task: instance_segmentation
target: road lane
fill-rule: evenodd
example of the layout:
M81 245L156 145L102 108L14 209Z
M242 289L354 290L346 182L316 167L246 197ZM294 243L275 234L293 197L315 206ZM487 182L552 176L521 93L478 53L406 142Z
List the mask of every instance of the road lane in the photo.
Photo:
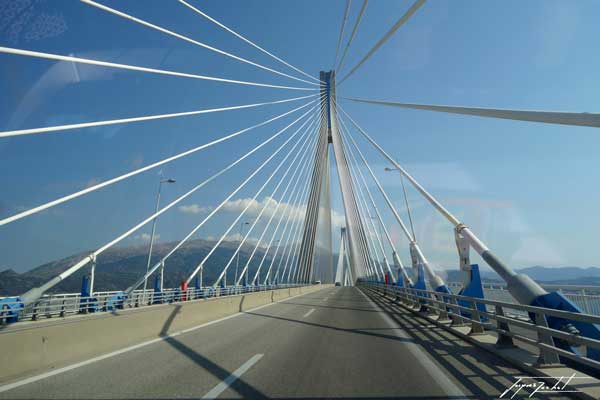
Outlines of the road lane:
M424 398L435 398L451 396L461 396L461 392L450 392L436 381L418 358L408 351L406 346L413 343L410 338L401 338L396 335L397 327L388 325L374 305L355 288L333 288L329 294L325 291L292 300L287 304L314 308L318 311L312 314L310 320L285 318L288 325L295 325L292 342L276 351L266 353L261 367L249 372L246 377L257 389L273 398L347 398L351 397L368 398L392 397L417 393ZM239 398L232 389L223 394L224 398ZM267 312L260 310L251 314L268 318ZM277 371L276 375L266 373L264 369L268 364L270 371ZM327 301L322 300L328 296Z
M246 398L414 398L418 399L465 398L486 398L496 396L513 383L512 376L520 373L493 356L414 317L381 297L371 293L366 296L357 288L335 287L307 294L175 337L2 393L0 398L187 398L202 398L218 387L219 399ZM232 380L231 376L241 369L244 373ZM261 354L260 361L247 363Z
M219 323L122 354L0 394L0 398L167 398L175 397L200 398L215 386L228 377L231 373L255 354L264 353L265 346L262 342L257 346L254 342L254 338L263 337L277 330L282 323L275 320L268 321L245 313L236 318L228 319ZM270 315L287 317L300 319L308 308L301 306L283 306L283 302L260 309ZM260 398L261 394L247 385L243 385L243 378L234 384L248 397ZM163 331L169 330L166 325Z
M315 310L313 307L312 309L311 309L303 315L303 318L306 318L312 314Z
M204 399L215 399L219 397L223 392L237 380L241 377L241 375L247 371L263 357L263 354L257 354L250 359L239 368L230 375L223 381L216 386L201 398Z

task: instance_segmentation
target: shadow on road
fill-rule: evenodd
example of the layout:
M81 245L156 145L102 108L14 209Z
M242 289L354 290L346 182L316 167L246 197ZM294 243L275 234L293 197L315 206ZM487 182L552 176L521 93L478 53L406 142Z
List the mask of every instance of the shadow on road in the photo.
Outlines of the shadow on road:
M474 396L401 396L388 396L366 397L325 397L321 396L315 397L269 397L269 399L278 400L389 400L429 400L467 400L472 399L477 400L481 400L481 398ZM219 397L219 400L241 400L238 397L232 398ZM198 398L185 398L177 397L178 400L198 400Z
M417 317L389 299L376 292L362 290L376 304L404 331L413 338L414 342L424 351L428 353L447 374L453 376L472 394L477 398L496 398L515 382L515 376L529 375L511 366L501 359L490 353L478 348L422 318ZM567 397L556 395L544 395L537 392L534 398L551 399L563 399ZM527 398L530 392L524 388L519 394L521 398Z
M229 371L203 356L193 349L179 341L174 337L166 337L171 326L177 315L181 309L182 305L176 305L163 326L160 333L161 336L165 337L165 342L167 343L180 353L201 367L221 381L230 376L232 372ZM239 378L229 386L230 388L239 394L242 398L253 399L267 399L267 396L250 385L241 378Z
M297 305L318 308L325 308L332 309L347 310L351 311L368 312L377 313L378 311L371 308L368 308L368 304L363 308L344 307L336 306L322 305L312 304L293 302L289 301L285 303L291 305Z
M395 328L351 328L342 328L334 326L310 322L307 321L264 314L256 312L245 312L245 314L267 318L274 319L305 325L312 326L318 328L328 329L341 332L345 332L381 338L404 342L413 342L412 339L401 338L394 335L389 335L378 333L368 332L372 330L392 330Z

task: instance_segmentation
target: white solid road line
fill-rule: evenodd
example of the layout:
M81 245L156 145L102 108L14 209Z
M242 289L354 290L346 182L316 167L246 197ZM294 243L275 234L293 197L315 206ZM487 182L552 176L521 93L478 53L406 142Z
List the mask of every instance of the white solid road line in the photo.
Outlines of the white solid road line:
M315 310L313 307L312 309L310 309L307 313L303 315L303 318L305 318L312 314Z
M247 371L263 357L263 354L256 354L242 365L224 380L213 388L207 394L202 397L202 399L215 399L243 374Z
M459 399L467 399L466 394L457 386L453 383L434 361L415 343L408 342L404 344L407 349L421 364L430 376L433 382L436 382L445 392L449 396L455 396ZM392 329L393 334L400 338L408 339L410 337L404 330L398 329L398 324L393 321L384 310L383 310L368 297L362 290L357 288L357 289L369 302L374 309L377 310L382 318Z
M0 393L44 379L100 361L106 359L162 341L171 338L208 326L230 319L243 315L248 312L254 311L307 294L303 293L276 302L270 303L212 321L158 338L147 341L95 357L89 359L84 361L60 368L44 373L26 378L18 381L0 386Z

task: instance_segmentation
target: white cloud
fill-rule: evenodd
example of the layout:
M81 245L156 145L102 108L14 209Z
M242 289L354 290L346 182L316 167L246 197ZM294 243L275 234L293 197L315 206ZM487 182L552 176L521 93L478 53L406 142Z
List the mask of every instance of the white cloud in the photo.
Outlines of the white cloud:
M539 19L534 23L534 31L537 37L538 42L536 47L535 58L536 64L541 67L555 67L563 64L569 60L569 53L572 48L580 25L581 15L580 6L575 2L553 1L545 1L538 12Z
M141 233L143 234L136 235L131 238L133 240L140 242L148 243L150 241L151 237L151 235L147 233ZM160 234L155 234L154 237L154 242L158 241L160 238Z
M226 236L224 240L224 241L229 242L238 242L243 239L244 236L238 233L235 234ZM258 242L258 238L250 236L244 241L245 245L254 245ZM268 243L268 239L267 241L264 237L259 247L265 247Z
M94 178L89 179L86 183L86 188L97 185L100 181L99 179L94 177Z
M466 169L463 165L455 162L440 162L432 163L417 163L405 165L406 169L418 180L426 187L430 189L441 189L457 191L465 191L474 192L482 190L481 186L471 172ZM392 186L397 187L401 185L398 173L383 174L380 180L384 187ZM376 164L373 168L383 170L385 164Z
M294 205L287 203L281 203L277 209L278 202L270 196L266 196L260 202L251 198L237 199L226 202L221 211L239 214L247 207L245 214L248 217L257 217L263 208L266 207L261 217L261 221L264 217L267 220L276 212L274 220L278 220L284 215L286 219L290 217L294 220L304 219L305 205ZM338 228L345 225L345 216L332 209L331 215L332 227Z
M144 159L143 155L140 153L136 153L138 154L134 155L130 162L131 167L135 168L139 168L143 163Z
M185 205L179 206L179 211L180 211L187 214L200 214L209 212L212 208L211 207L201 206L197 204L188 204L190 205Z
M520 237L521 244L519 249L512 255L511 259L515 265L564 265L565 260L553 245L542 236L528 235L530 236Z

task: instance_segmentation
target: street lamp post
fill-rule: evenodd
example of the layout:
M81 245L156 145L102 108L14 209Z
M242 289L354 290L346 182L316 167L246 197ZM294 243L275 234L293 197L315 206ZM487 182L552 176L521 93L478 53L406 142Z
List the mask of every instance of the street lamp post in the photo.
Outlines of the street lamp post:
M269 248L268 247L267 254L271 249L271 248L279 245L280 241L280 239L276 239L278 240L273 241ZM270 276L267 276L265 280L265 283L268 285L270 285L271 281Z
M375 224L373 224L374 227L376 223L377 224L379 237L378 241L380 241L384 236L383 237L382 225L381 221L375 216L373 216L369 215L370 219L375 221ZM381 241L382 246L385 253L385 241Z
M407 197L406 189L405 188L403 175L404 174L400 173L400 179L404 197L405 203L407 210L409 220L413 238L413 240L417 240L416 239L412 218ZM388 172L393 171L399 171L399 169L397 168L393 168L385 167L384 171Z
M156 229L157 217L154 217L152 227L148 256L147 260L146 275L148 273L150 266L152 254L154 240L155 234ZM177 182L173 179L162 179L162 175L159 184L157 194L155 209L155 213L157 213L159 209L160 198L161 194L161 188L163 183L173 183ZM147 275L144 281L144 293L143 297L145 302L146 297L147 281ZM161 292L162 290L162 284L163 284L161 275Z
M370 219L376 221L376 225L377 223L380 238L383 237L382 227L381 225L381 221L375 216L373 216L369 215Z
M239 260L240 256L241 248L237 255L236 261L235 276L234 282L237 283L238 278ZM243 233L243 229L245 225L249 225L251 223L247 221L240 223L240 234L239 232L240 242L242 239ZM247 270L246 272L246 284L247 282Z

